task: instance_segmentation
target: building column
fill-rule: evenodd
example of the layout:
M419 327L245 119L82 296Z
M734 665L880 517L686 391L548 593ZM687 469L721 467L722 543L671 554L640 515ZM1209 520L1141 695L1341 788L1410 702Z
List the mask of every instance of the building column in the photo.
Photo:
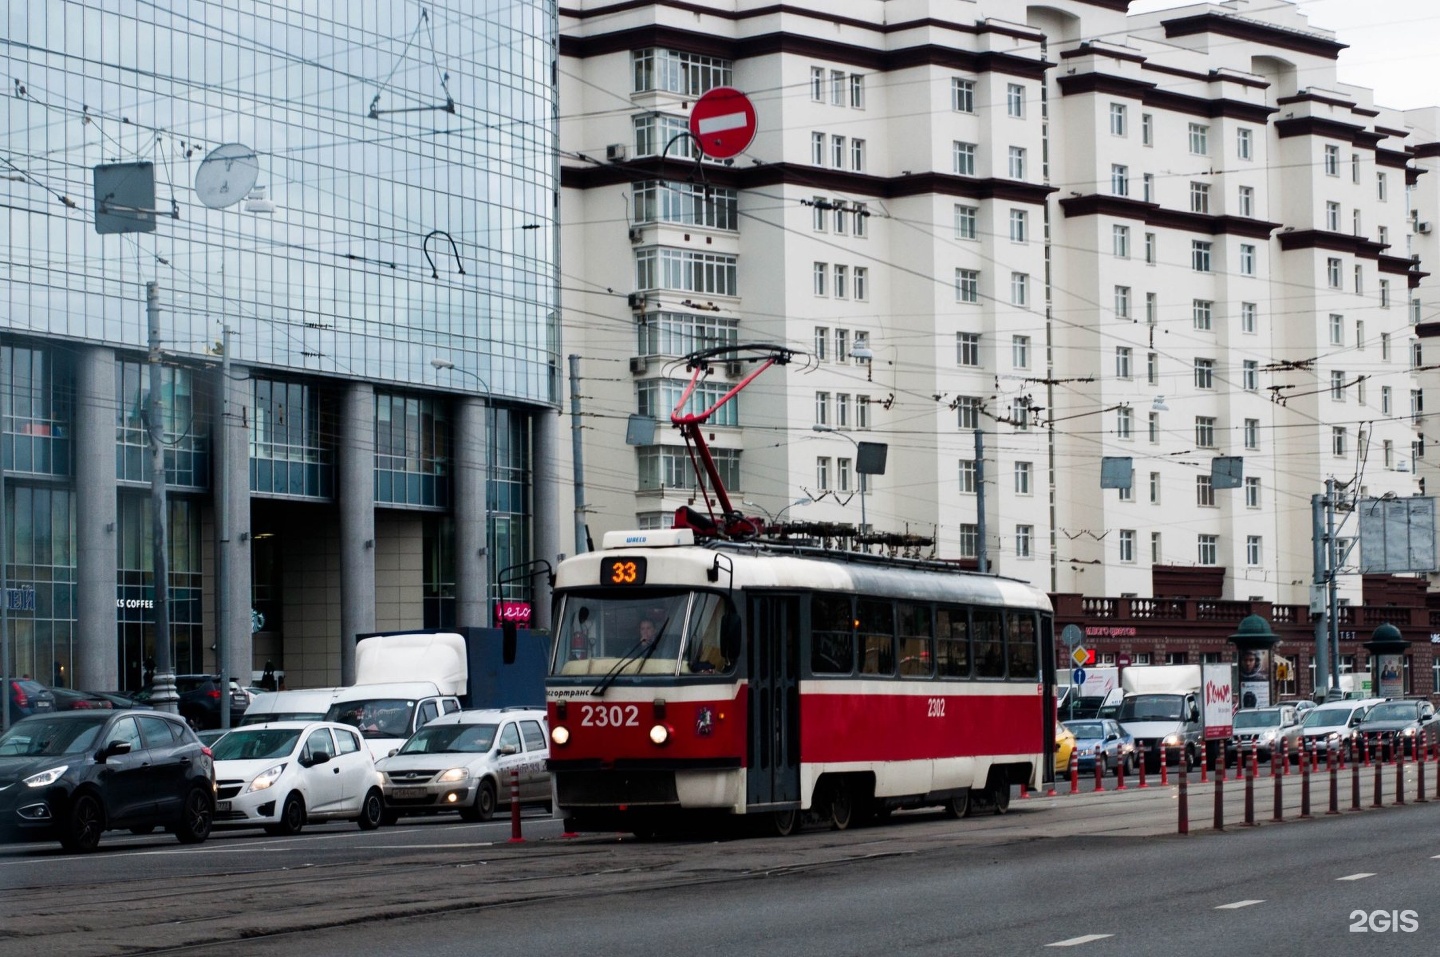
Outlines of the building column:
M557 410L545 409L533 413L533 459L530 464L533 538L533 559L543 559L553 564L560 560L562 527L559 499L560 471L559 448L561 420ZM532 628L545 629L552 627L551 616L552 589L547 575L539 574L532 578L535 607L532 622Z
M341 685L351 685L356 681L355 652L357 634L376 631L375 594L375 517L374 513L375 401L373 388L368 384L358 383L350 386L342 398L337 498L339 503L340 531L340 576L341 592L340 625Z
M216 581L216 590L226 588L228 613L224 622L216 621L217 630L223 628L227 641L227 672L243 687L253 683L253 673L264 665L254 662L251 613L253 604L249 472L249 416L247 412L251 399L251 385L248 370L232 365L228 380L221 383L220 392L223 401L217 408L216 442L224 444L224 473L215 507L227 509L229 541L218 545L228 551L228 582Z
M76 347L75 457L76 541L77 554L76 643L72 687L105 689L120 688L116 602L118 593L116 443L115 407L117 382L117 361L113 350L101 347Z
M454 528L456 623L458 627L488 627L494 624L490 608L490 557L488 553L488 538L490 529L489 482L492 466L490 459L493 419L490 408L480 398L457 398L454 407L453 459L451 472L453 487L452 519Z

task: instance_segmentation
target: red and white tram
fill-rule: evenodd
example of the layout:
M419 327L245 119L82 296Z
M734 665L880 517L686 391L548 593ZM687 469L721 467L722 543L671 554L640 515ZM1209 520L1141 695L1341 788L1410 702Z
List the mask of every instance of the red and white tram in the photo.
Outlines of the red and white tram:
M1052 758L1054 718L1046 689L1053 684L1053 618L1047 595L1022 581L960 571L945 564L757 542L696 542L689 529L608 533L602 550L569 558L556 569L557 637L547 685L552 767L560 806L573 827L652 833L700 813L764 816L777 833L789 833L806 812L839 828L898 809L939 804L958 817L974 806L1005 810L1014 784L1038 786Z

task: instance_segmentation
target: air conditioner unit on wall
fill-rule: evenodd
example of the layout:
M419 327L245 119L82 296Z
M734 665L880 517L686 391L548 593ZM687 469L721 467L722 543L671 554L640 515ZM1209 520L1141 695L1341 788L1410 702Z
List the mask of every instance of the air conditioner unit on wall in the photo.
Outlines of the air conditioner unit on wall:
M1432 225L1430 221L1417 221L1416 228L1417 232L1424 234L1429 234L1432 230Z
M626 145L622 143L610 144L606 146L606 160L610 162L620 162L626 160Z
M643 233L640 227L629 227L629 238L632 243L639 243L642 239Z
M648 369L648 361L646 357L640 356L635 356L630 358L629 364L631 373L637 375L644 374Z

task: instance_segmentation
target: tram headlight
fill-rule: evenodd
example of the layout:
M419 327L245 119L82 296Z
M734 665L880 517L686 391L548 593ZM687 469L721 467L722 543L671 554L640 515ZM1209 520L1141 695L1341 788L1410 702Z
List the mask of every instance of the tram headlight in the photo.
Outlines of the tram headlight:
M563 746L568 743L570 736L568 728L561 726L557 726L551 729L551 736L552 742L558 746Z
M671 733L667 726L663 724L656 724L650 729L649 736L652 743L658 746L663 746L667 744L670 738Z

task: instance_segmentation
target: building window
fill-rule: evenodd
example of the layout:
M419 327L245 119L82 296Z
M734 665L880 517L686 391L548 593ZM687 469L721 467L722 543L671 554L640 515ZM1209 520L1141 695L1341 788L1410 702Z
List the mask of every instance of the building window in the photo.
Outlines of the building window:
M1141 118L1142 146L1153 146L1153 115L1148 113L1142 113Z
M864 109L865 104L864 89L864 77L860 74L850 74L849 81L850 103L850 108L860 109Z
M978 366L980 362L979 348L980 344L980 335L973 333L957 333L956 337L957 347L957 363L962 366Z
M828 457L817 457L816 462L816 481L818 489L824 490L830 488L830 479L831 459Z
M1249 450L1258 450L1259 446L1259 433L1260 423L1258 419L1252 418L1246 418L1244 421L1243 432L1243 443L1245 448Z
M825 146L826 138L824 132L811 132L811 161L813 165L820 166L824 166L825 152Z
M1030 403L1028 399L1023 397L1012 398L1011 407L1010 425L1018 431L1028 431L1030 419Z
M1323 165L1325 174L1329 176L1339 176L1340 158L1340 151L1338 146L1334 145L1325 145L1324 150Z
M865 238L868 233L868 219L870 215L867 204L856 202L852 202L852 207L854 211L854 224L853 235L857 238Z
M687 131L687 122L684 117L665 114L647 113L632 117L636 157L659 156L673 140L676 144L670 153L678 158L697 159L699 154L698 149L688 136L683 136Z
M1381 386L1381 409L1382 415L1390 415L1392 407L1392 388L1389 386Z
M1337 202L1327 201L1325 205L1325 216L1326 230L1334 232L1338 232L1340 227L1340 204Z
M835 394L836 427L844 429L851 426L851 394Z
M975 114L975 84L972 80L952 78L951 90L952 94L952 111Z
M1123 563L1135 563L1135 530L1121 529L1119 536L1119 561Z
M1157 251L1157 238L1155 233L1147 231L1144 235L1144 260L1146 264L1153 265L1156 263Z
M852 487L852 477L853 471L851 458L842 457L837 459L837 477L838 491L845 492L851 491Z
M1329 288L1336 289L1342 288L1342 277L1341 273L1342 265L1341 260L1337 258L1327 258L1327 283Z
M1118 258L1128 258L1130 254L1129 250L1130 238L1130 227L1121 225L1113 225L1112 230L1112 251L1114 256Z
M1026 175L1026 150L1021 147L1010 146L1008 150L1008 174L1011 179L1023 180Z
M978 211L976 207L956 204L954 209L955 237L959 239L968 239L973 240L977 238L977 219Z
M376 392L375 397L375 500L388 504L422 506L443 506L449 503L448 463L451 457L452 433L444 405L435 399Z
M833 273L834 279L833 286L835 298L842 299L848 298L848 266L841 264L835 264L833 268ZM843 361L838 355L837 356L837 361Z
M1208 241L1192 240L1192 270L1207 273L1211 271L1211 261L1212 243Z
M1391 357L1391 347L1390 349L1391 338L1390 334L1386 332L1380 333L1381 357L1382 360L1389 361Z
M958 461L958 492L966 494L973 494L976 490L976 463L974 459L963 459Z
M1198 300L1192 300L1192 316L1194 329L1208 331L1213 329L1213 301Z
M1148 485L1149 489L1149 500L1151 504L1159 504L1161 499L1161 480L1159 472L1150 472Z
M1391 285L1389 280L1385 279L1381 279L1378 284L1379 288L1380 308L1390 308L1391 302Z
M1244 160L1251 160L1253 157L1253 136L1251 128L1237 128L1237 158Z
M1147 324L1153 326L1158 323L1158 294L1148 291L1145 295L1145 311Z
M1197 447L1206 448L1216 448L1216 418L1212 416L1196 416L1195 421L1195 439Z
M1109 106L1109 129L1113 136L1127 136L1127 105L1112 102Z
M738 193L733 189L676 182L651 180L636 182L632 186L634 220L636 224L661 222L735 231L738 224ZM819 215L823 221L823 211Z
M973 558L978 556L978 525L962 523L959 527L958 548L959 557Z
M1012 364L1015 369L1028 369L1030 365L1030 336L1016 335L1012 337Z
M1357 320L1355 323L1355 348L1359 351L1365 351L1367 342L1365 334L1365 325L1363 320Z
M1115 308L1116 317L1120 319L1129 319L1131 314L1130 305L1131 291L1129 287L1121 286L1116 286L1114 290Z
M1256 273L1256 247L1252 244L1240 244L1239 249L1239 265L1241 274L1247 276L1254 276Z
M979 299L978 287L980 271L965 269L956 269L955 276L956 302L977 303Z
M830 398L830 392L815 392L815 424L822 425L829 425Z
M812 266L812 293L817 296L826 296L828 285L828 264L821 262L815 262Z
M1423 398L1423 389L1412 389L1410 392L1410 417L1412 424L1421 424L1424 415Z
M829 204L823 197L817 196L811 200L812 210L812 230L818 232L826 232L828 221L826 211Z
M1347 431L1346 427L1340 426L1334 426L1331 431L1332 447L1332 455L1339 457L1344 457L1347 453Z
M717 346L734 345L738 342L738 319L711 314L678 313L663 311L643 314L637 325L637 356L682 356L698 350Z
M1024 87L1018 84L1007 84L1006 95L1007 115L1016 118L1024 118Z
M737 296L737 257L733 255L700 252L662 247L651 247L636 251L636 270L637 288L641 290L664 289L727 296Z
M1011 242L1023 243L1027 242L1027 214L1025 210L1011 209L1009 213L1009 233Z
M1015 272L1011 276L1011 304L1025 307L1028 303L1028 274Z
M961 396L957 398L958 428L965 430L974 430L980 428L980 398L971 396Z
M1128 406L1122 406L1116 410L1116 437L1123 440L1129 440L1133 438L1133 410Z
M868 300L868 267L860 267L858 266L854 268L854 285L853 290L855 300L864 301Z
M1196 505L1202 507L1215 507L1214 491L1209 474L1196 475Z
M1358 295L1363 295L1363 265L1357 264L1353 267L1354 287L1354 292Z
M1188 126L1189 152L1195 155L1208 155L1208 126L1191 122Z
M1151 552L1151 562L1157 564L1161 562L1161 556L1162 552L1161 545L1161 532L1152 532L1150 536Z
M1146 374L1147 384L1152 385L1158 384L1159 372L1158 368L1159 362L1159 354L1155 352L1148 352L1146 361L1147 363Z
M850 355L849 345L850 335L848 330L837 328L834 335L835 355L835 361L841 363L849 361Z
M975 176L975 166L976 144L956 141L952 145L952 151L954 174L968 176Z
M1155 187L1155 176L1149 172L1142 175L1142 200L1147 203L1157 203Z
M1017 558L1032 558L1032 546L1034 530L1032 525L1015 525L1015 549Z
M1031 481L1032 473L1032 463L1024 461L1017 461L1014 465L1014 483L1015 493L1019 495L1032 495Z
M866 167L866 140L853 137L850 142L851 170L855 172L864 172Z
M837 169L843 169L847 139L845 136L831 134L831 166Z
M871 427L871 405L869 396L856 396L856 428L862 430L869 430Z
M823 102L824 98L824 80L825 72L823 68L815 66L810 67L810 97L813 102Z
M1253 536L1247 536L1246 545L1246 555L1247 565L1251 567L1257 567L1261 565L1262 547L1262 540L1261 536Z
M1218 535L1199 535L1197 539L1198 547L1197 562L1203 566L1213 566L1217 564L1218 542Z
M1189 185L1190 211L1194 213L1209 214L1209 202L1210 188L1208 184L1192 181Z
M1330 396L1333 401L1343 402L1345 398L1345 392L1346 384L1344 371L1332 370L1330 373Z
M1120 164L1111 164L1111 190L1113 196L1128 196L1128 167Z
M1352 175L1352 182L1357 185L1361 183L1361 158L1359 153L1352 153L1351 157Z
M1155 444L1159 442L1160 434L1160 417L1161 413L1157 411L1150 411L1148 414L1148 439L1151 444Z
M1261 480L1257 477L1244 477L1244 486L1245 504L1247 508L1260 508L1260 500Z
M1383 460L1383 466L1387 469L1393 469L1395 464L1394 449L1394 442L1391 440L1384 440L1382 444Z
M1201 389L1214 389L1214 360L1207 358L1195 358L1194 363L1194 387Z
M814 356L817 361L824 361L827 356L829 329L828 327L814 327L813 346Z
M1242 333L1253 334L1257 331L1258 308L1255 303L1245 302L1241 302L1241 329Z
M731 60L660 48L646 48L632 52L634 93L661 91L696 97L716 87L732 86L733 70ZM823 71L812 66L812 97L816 97L815 77L818 72L823 78Z
M1330 345L1343 345L1344 316L1339 314L1330 314L1328 318L1329 338Z
M1238 206L1237 211L1240 216L1248 218L1253 218L1255 214L1255 196L1253 187L1245 186L1238 187Z
M1385 172L1377 172L1377 191L1376 196L1378 201L1385 203L1388 199L1387 176Z
M1128 379L1132 377L1132 355L1133 351L1131 347L1116 347L1115 354L1116 377L1123 379Z
M1246 391L1254 392L1258 390L1258 360L1242 360L1242 388Z

